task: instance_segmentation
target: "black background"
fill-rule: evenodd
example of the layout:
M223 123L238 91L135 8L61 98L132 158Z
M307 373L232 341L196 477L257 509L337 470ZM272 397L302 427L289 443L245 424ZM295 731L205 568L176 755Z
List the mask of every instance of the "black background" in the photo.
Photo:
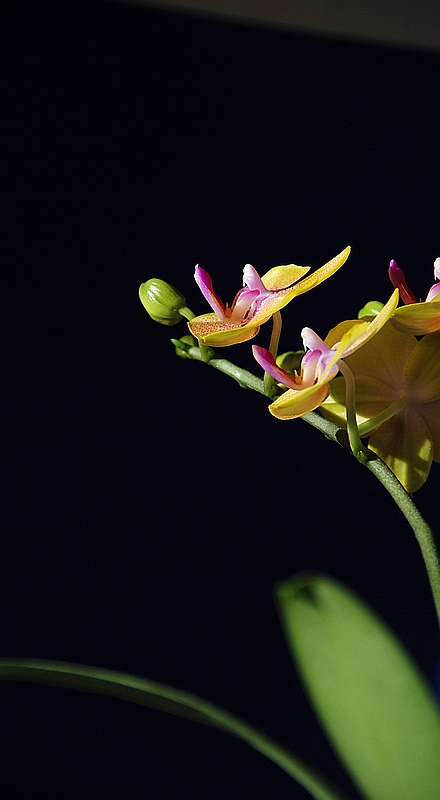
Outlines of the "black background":
M272 599L274 583L302 570L320 570L347 583L373 605L401 637L425 672L432 677L437 649L436 625L423 565L411 532L383 489L343 451L300 420L282 424L268 415L266 401L205 366L176 359L168 338L186 331L153 324L138 301L138 285L149 277L161 277L180 287L197 314L208 310L191 277L197 261L211 273L220 296L231 302L247 261L261 272L286 261L318 267L350 243L353 255L336 276L291 304L284 315L282 350L300 347L300 329L307 324L322 335L373 297L385 301L391 292L386 270L391 257L399 262L416 294L424 296L432 282L432 262L438 254L438 57L434 54L324 39L114 4L15 4L3 24L2 179L2 232L5 404L4 509L1 569L1 654L78 662L128 671L195 692L254 722L355 794L314 720L289 658ZM1 686L2 796L10 798L307 798L306 792L259 754L221 733L121 701L9 682ZM438 464L416 498L429 521L438 525ZM248 344L229 349L229 358L252 368ZM257 342L266 345L270 326L265 326Z

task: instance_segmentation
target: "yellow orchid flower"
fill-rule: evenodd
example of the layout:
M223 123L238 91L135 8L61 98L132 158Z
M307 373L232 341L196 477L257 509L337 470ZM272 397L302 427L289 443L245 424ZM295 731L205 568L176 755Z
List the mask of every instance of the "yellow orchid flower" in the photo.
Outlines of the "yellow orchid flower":
M342 369L340 362L365 345L376 335L390 318L395 310L398 300L397 288L387 303L375 317L367 322L362 322L350 320L332 329L324 342L311 328L303 328L302 335L304 346L307 351L302 359L300 375L296 371L294 377L279 367L270 352L261 347L253 346L253 354L260 366L281 384L288 387L287 391L274 401L269 407L270 413L279 419L292 419L313 411L325 401L330 392L330 383Z
M389 276L393 286L399 289L401 299L405 305L397 308L393 318L393 323L397 329L417 335L422 335L434 332L440 329L440 257L434 261L434 276L436 281L430 289L424 302L418 302L416 296L407 285L403 271L393 259L390 263Z
M346 363L354 374L356 387L356 409L360 437L369 436L368 446L387 464L408 492L413 493L423 485L427 478L433 461L440 462L440 331L425 336L419 340L412 334L397 329L389 322L362 349L349 356ZM331 385L330 395L320 410L324 417L345 425L345 388L343 379L337 378Z
M311 268L292 264L274 267L261 277L251 265L247 264L243 271L243 280L244 288L240 289L230 307L222 302L214 292L211 279L208 273L197 265L195 271L195 280L214 312L195 317L188 324L191 333L203 344L215 347L227 346L250 340L257 334L261 325L266 322L278 311L288 304L294 297L306 292L318 285L337 271L345 262L350 252L349 246L337 256L307 277L303 277Z

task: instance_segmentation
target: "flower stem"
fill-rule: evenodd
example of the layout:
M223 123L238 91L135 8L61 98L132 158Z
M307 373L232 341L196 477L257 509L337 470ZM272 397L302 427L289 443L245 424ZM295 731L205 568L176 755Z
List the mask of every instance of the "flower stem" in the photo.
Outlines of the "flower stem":
M438 620L440 626L440 556L432 530L403 486L386 464L374 453L362 445L357 427L347 421L347 431L314 412L303 415L302 419L320 431L330 440L336 442L348 450L353 452L357 458L383 485L399 508L414 532L425 566L430 585ZM209 360L209 365L232 377L243 387L249 388L266 395L264 382L249 372L224 359L214 357ZM175 345L184 349L188 357L195 360L203 361L199 348L186 345L178 340L172 340ZM346 378L347 365L343 364L342 372ZM351 405L351 400L347 401L347 408Z
M210 357L207 363L212 367L235 379L242 388L249 388L261 394L265 395L264 382L251 373L225 359L212 356L213 351L209 348L207 348L210 352ZM191 346L180 340L172 339L172 343L181 350L184 350L188 358L199 361L205 361L198 346Z
M365 422L358 426L359 435L362 437L367 437L373 430L381 425L405 407L410 402L410 398L403 396L380 413L370 418Z
M344 376L346 388L346 408L347 430L351 449L356 458L364 465L369 460L371 451L364 447L361 441L356 417L355 398L355 382L353 373L346 363L340 360L338 364L339 370Z
M421 552L431 589L439 625L440 627L440 556L437 544L432 530L418 509L412 498L406 491L398 479L385 463L375 454L368 449L368 459L363 464L380 482L388 492L408 522L414 533ZM330 440L338 443L346 449L350 449L346 431L330 421L325 419L314 411L303 416L302 419L320 431Z
M432 530L419 511L412 498L385 463L379 457L371 460L365 465L383 485L400 509L413 530L423 558L428 576L435 605L438 621L440 627L440 554Z
M199 342L199 348L201 356L201 360L205 362L209 362L210 358L211 349L205 345ZM190 309L185 306L179 309L179 313L186 319L190 322L196 316L194 312Z
M276 311L272 317L272 329L269 347L269 351L275 360L278 352L279 339L281 334L282 322L281 311ZM264 383L265 393L268 397L272 397L276 383L273 377L265 371L263 381Z
M193 313L191 309L185 306L178 309L181 316L185 318L189 321L190 321L196 316L194 312Z

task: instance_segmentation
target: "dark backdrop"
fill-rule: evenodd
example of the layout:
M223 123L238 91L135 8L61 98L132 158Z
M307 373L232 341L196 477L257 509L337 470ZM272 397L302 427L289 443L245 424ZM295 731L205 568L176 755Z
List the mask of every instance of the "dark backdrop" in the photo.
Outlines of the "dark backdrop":
M284 317L283 349L298 348L300 328L308 324L323 335L338 321L353 316L368 298L386 299L391 291L386 272L390 257L400 262L417 294L424 295L432 281L432 262L438 254L438 58L432 54L334 41L111 4L43 3L27 5L17 2L3 21L2 200L3 316L6 322L4 432L4 484L6 497L1 560L1 654L72 661L128 671L196 692L252 721L349 788L306 703L285 646L272 599L274 583L304 569L320 570L338 577L366 598L397 631L427 674L432 674L437 645L435 621L424 571L412 534L382 488L344 452L301 421L282 423L269 416L264 400L203 365L178 360L168 339L185 331L153 325L137 299L138 285L149 277L164 277L181 288L197 313L207 308L191 277L196 261L210 271L221 296L231 301L247 261L260 270L291 261L317 267L351 243L351 259L333 279L291 304ZM307 798L307 794L266 759L225 735L148 709L67 691L9 683L1 686L2 796L10 798ZM438 465L434 465L429 483L416 495L430 522L438 524ZM247 344L229 350L231 359L250 366ZM267 342L268 325L258 343Z

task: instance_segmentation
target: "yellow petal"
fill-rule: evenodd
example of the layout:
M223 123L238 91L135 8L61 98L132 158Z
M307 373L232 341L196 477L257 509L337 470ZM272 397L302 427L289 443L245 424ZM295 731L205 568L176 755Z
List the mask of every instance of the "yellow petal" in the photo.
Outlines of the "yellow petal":
M387 384L368 376L360 375L355 378L355 387L356 409L361 416L365 418L369 418L378 414L396 402L402 396ZM331 396L338 402L345 403L345 381L339 378L332 382L331 387Z
M433 441L425 421L414 406L408 406L383 424L369 439L369 447L382 458L409 493L413 493L423 485L429 474L433 458L434 450Z
M413 335L396 330L389 321L369 342L346 358L346 362L354 374L357 381L360 376L368 376L385 384L398 394L404 391L404 373L405 365L412 352L417 345L417 340Z
M354 332L347 332L345 335L347 343L344 349L345 358L364 345L376 335L391 317L397 306L399 295L398 289L395 289L387 303L375 317L369 322L359 324Z
M356 408L362 416L369 418L381 412L399 400L402 395L394 390L388 383L384 383L369 376L360 375L356 379L355 389L356 401Z
M416 403L430 403L440 399L440 330L438 332L426 335L419 341L413 350L406 364L404 376L408 394Z
M359 324L359 318L354 320L347 320L340 323L331 329L329 333L325 339L325 343L330 347L332 347L340 342L344 334L346 333L356 325Z
M345 262L350 254L351 248L347 247L343 251L310 275L302 280L294 287L296 291L295 294L297 296L308 291L321 283L336 272Z
M392 319L393 324L398 330L410 332L415 335L421 335L435 332L440 330L440 297L429 302L410 304L397 308Z
M394 403L399 397L395 391L388 385L369 377L361 375L356 377L356 417L359 425L382 412ZM321 407L320 412L324 417L345 427L346 423L346 410L345 401L346 393L345 378L340 377L333 379L330 385L330 395Z
M286 288L290 286L304 276L308 272L310 271L310 267L303 267L292 264L287 265L282 265L271 268L261 279L266 289L273 291Z
M204 344L214 347L222 347L247 341L256 336L259 330L259 324L251 324L242 326L230 325L219 319L213 312L193 318L188 324L189 329L194 336Z
M324 402L329 393L329 385L327 381L319 382L313 386L303 390L298 390L290 389L268 407L271 414L279 419L290 419L302 416L307 413L314 410Z
M252 325L260 325L265 323L272 317L275 312L279 311L283 308L295 297L297 293L296 291L297 285L287 289L280 289L264 300L258 310L252 317Z
M341 427L346 427L345 387L345 382L343 378L337 378L332 382L331 393L321 405L319 410L323 417L335 423ZM344 394L343 402L339 402L337 398L333 396L333 384L340 379L343 383L343 396Z
M423 418L433 441L434 448L433 461L440 463L440 400L431 403L420 405L418 407L418 411Z
M392 315L397 305L399 294L396 288L387 303L375 317L368 322L350 321L344 322L332 329L326 339L326 343L336 348L334 356L328 364L324 374L327 374L330 369L342 358L347 358L353 353L359 349L364 347L385 325ZM338 344L337 335L342 335Z

